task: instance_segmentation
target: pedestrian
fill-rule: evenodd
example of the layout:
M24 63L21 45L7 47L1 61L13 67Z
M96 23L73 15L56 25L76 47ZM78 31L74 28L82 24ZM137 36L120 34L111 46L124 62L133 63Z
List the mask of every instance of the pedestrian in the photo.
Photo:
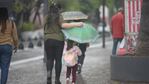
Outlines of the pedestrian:
M18 38L16 26L14 22L15 21L13 21L9 19L8 12L7 8L2 8L4 7L0 8L0 63L1 75L0 84L6 84L8 76L9 69L12 53L14 48L16 50L18 47Z
M61 5L59 4L54 3L50 5L49 9L49 13L47 21L45 25L44 31L45 37L44 35L45 39L44 38L45 42L45 46L44 49L45 47L45 52L47 60L46 62L47 74L47 84L52 84L52 70L55 62L55 84L61 84L60 79L61 72L62 66L62 57L64 46L64 35L61 30L63 28L70 28L74 27L81 26L84 24L80 22L76 23L65 23L62 18L60 13L61 9Z
M112 16L111 25L111 32L113 39L113 44L112 55L116 55L117 47L118 43L121 42L124 36L124 13L123 15L124 11L123 13L123 8L119 8L117 13L116 14Z
M70 76L72 73L72 84L76 84L76 75L78 64L78 60L76 60L76 63L72 66L67 66L66 77L66 84L69 84L70 80ZM79 57L82 53L79 47L78 48L78 43L74 41L68 39L67 42L67 51L65 52L70 51L72 51L76 58L77 57L78 59L78 55Z
M76 77L77 79L76 74L78 67L78 61L77 59L77 63L73 66L67 66L66 75L66 84L69 84L70 82L70 76L72 73L72 84L76 84ZM82 54L82 53L79 47L79 43L75 41L71 40L67 38L66 43L67 41L67 50L66 48L67 51L72 50L73 50L73 48L77 46L79 48L74 51L81 52L81 54L79 53L76 54L78 59L78 55L79 56L83 55ZM81 24L77 26L73 26L76 27L82 27L84 23L82 20L70 20L66 22L73 24L74 23L79 23ZM69 28L73 28L74 27L69 27Z
M78 57L78 69L77 70L78 74L80 74L82 70L82 67L84 63L85 55L86 57L85 53L88 46L89 48L89 43L79 43L79 47L82 53L81 56Z

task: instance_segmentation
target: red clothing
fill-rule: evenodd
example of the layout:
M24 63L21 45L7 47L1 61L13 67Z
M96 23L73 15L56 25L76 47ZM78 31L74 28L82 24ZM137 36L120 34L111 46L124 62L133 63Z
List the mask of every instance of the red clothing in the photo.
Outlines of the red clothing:
M118 12L118 13L113 16L112 15L111 26L111 30L113 38L123 38L124 36L124 15L120 12Z

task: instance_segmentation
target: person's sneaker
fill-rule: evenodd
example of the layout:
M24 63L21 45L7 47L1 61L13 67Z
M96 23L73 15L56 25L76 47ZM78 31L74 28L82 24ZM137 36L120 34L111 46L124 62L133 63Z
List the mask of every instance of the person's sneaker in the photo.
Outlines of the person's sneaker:
M62 83L58 80L59 81L55 81L55 84L60 84Z
M70 80L69 78L66 78L66 84L69 84Z
M73 81L72 84L75 84Z
M51 78L47 78L47 84L52 84L52 79Z
M51 81L47 81L47 84L52 84L52 82Z

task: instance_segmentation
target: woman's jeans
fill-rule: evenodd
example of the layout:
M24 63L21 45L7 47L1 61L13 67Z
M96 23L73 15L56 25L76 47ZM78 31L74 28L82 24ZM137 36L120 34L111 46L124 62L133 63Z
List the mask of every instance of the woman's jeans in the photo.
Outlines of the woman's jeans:
M12 46L7 44L5 45L0 45L0 61L1 75L0 84L6 84L8 76L9 68L12 54Z
M116 55L117 47L119 42L121 42L123 38L113 38L113 44L112 55Z

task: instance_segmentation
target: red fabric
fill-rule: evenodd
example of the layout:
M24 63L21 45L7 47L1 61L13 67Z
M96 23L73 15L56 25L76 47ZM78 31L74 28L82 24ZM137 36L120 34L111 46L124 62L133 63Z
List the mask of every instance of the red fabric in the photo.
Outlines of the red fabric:
M120 12L118 12L118 13L113 16L112 15L111 26L111 30L113 38L123 38L124 36L124 15Z

